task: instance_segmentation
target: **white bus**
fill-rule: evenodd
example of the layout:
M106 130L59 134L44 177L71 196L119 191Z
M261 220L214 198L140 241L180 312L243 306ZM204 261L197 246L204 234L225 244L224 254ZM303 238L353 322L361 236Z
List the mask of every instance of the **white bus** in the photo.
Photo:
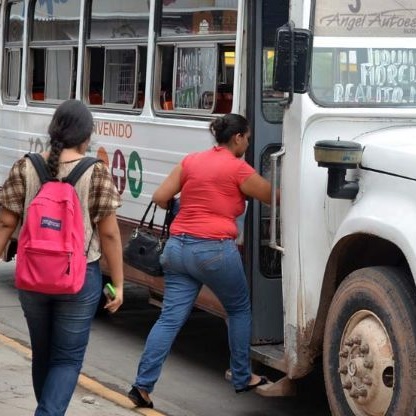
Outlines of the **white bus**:
M338 416L414 415L416 411L416 124L416 3L409 0L1 0L0 183L4 180L13 162L27 152L47 149L47 126L57 105L68 98L82 99L92 110L96 124L90 153L106 160L124 203L118 215L125 242L140 218L154 191L174 165L188 153L209 148L213 144L207 125L217 115L233 111L247 116L252 127L252 140L245 158L281 192L280 208L249 201L240 248L251 290L253 315L252 358L286 374L283 378L256 391L265 396L294 394L297 379L307 375L322 358L326 388L332 413ZM149 288L149 301L159 305L163 295L163 279L142 274L125 265L125 278ZM196 306L221 317L225 314L217 299L204 287ZM14 243L6 257L13 257Z

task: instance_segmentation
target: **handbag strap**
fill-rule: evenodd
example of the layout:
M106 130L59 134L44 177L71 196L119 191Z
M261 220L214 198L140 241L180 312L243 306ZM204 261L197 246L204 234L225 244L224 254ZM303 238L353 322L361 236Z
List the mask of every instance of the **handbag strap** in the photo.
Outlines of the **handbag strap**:
M154 204L152 216L148 226L149 229L152 229L154 221L155 213L157 206L155 202L151 201L146 209L146 210L140 222L140 226L142 227L149 212L152 206Z
M164 221L161 234L161 238L165 237L165 232L167 239L169 236L169 232L168 221L172 207L172 204L169 202L167 209L166 209Z
M152 215L149 223L148 226L149 229L153 229L154 219L157 206L155 202L151 201L146 209L146 210L140 222L140 227L142 227L148 214L152 207L152 205L154 205ZM162 229L161 236L159 237L163 238L166 233L166 237L169 237L169 232L168 221L171 214L172 205L170 201L166 210L164 221Z

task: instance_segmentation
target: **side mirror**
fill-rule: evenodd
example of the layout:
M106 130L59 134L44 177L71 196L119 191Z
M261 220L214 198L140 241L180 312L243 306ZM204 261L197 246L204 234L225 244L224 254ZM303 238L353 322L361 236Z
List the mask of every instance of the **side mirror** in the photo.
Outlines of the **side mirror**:
M311 31L304 29L295 29L293 23L289 23L277 29L276 33L273 78L273 88L278 91L287 92L291 94L296 93L304 93L308 91L309 85L313 37Z
M346 172L347 169L356 169L361 162L363 150L361 144L350 141L343 141L339 140L325 140L316 142L314 148L315 159L320 167L328 168L328 173L327 194L330 198L339 199L347 199L352 200L357 196L359 189L358 181L349 181L345 180Z

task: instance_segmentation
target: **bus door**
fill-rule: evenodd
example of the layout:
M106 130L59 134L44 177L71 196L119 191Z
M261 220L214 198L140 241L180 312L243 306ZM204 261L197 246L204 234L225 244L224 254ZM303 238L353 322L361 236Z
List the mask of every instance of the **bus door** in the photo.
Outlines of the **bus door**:
M251 53L248 57L248 62L255 62L255 66L248 64L247 111L252 129L251 147L247 157L261 175L270 179L270 155L278 151L282 146L282 128L283 108L279 103L279 97L272 87L273 62L274 58L274 41L276 29L288 21L288 0L281 1L269 0L251 2L252 9L249 14L253 20L249 26L251 30L248 49ZM281 276L281 253L269 247L269 241L270 207L257 201L252 202L247 213L245 236L245 262L251 286L253 319L252 343L253 347L253 352L258 351L263 358L265 350L270 351L270 344L283 344L283 308ZM277 224L277 242L280 234L279 224Z

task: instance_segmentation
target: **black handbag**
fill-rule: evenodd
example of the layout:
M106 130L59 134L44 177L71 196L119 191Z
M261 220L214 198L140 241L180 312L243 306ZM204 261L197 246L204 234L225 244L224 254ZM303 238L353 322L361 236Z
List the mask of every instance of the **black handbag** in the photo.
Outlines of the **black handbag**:
M167 209L161 233L156 233L153 229L154 218L157 206L152 200L148 206L139 224L132 234L128 242L123 250L123 259L125 263L152 276L163 276L163 270L160 264L159 258L163 251L167 239L169 235L168 224L171 217L170 206ZM145 220L153 205L153 210L151 219L147 227L144 227Z

